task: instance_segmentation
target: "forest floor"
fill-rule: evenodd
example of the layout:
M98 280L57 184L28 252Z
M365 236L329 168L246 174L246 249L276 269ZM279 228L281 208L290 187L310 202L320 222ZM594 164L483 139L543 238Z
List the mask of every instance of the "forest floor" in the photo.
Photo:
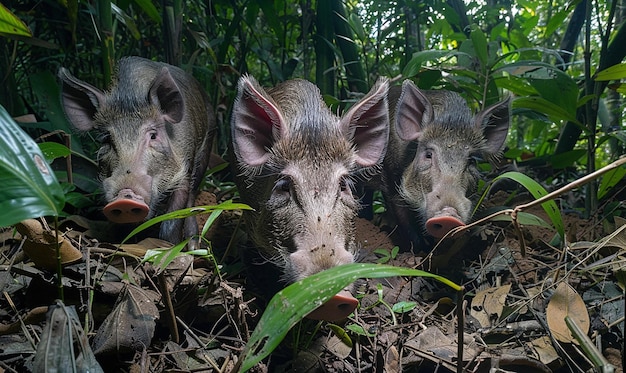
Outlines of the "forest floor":
M357 281L355 288L360 305L345 321L333 324L305 319L295 326L270 357L251 369L256 372L455 372L458 361L458 339L462 340L462 363L466 372L584 372L601 363L591 359L588 350L596 350L619 372L623 371L624 321L624 255L626 248L626 224L618 218L615 224L564 213L565 243L556 241L554 228L524 223L516 230L508 218L481 224L446 239L429 252L396 251L384 221L357 220L357 237L361 247L359 261L415 268L436 273L464 286L464 296L460 305L455 292L432 279L399 277ZM163 246L163 242L150 238L131 244L117 245L101 239L98 224L78 215L61 219L59 230L80 255L71 254L63 268L63 304L59 300L59 289L54 272L54 255L52 262L33 258L21 235L33 235L8 229L2 232L3 270L0 274L0 372L38 372L75 365L79 371L97 371L98 364L106 372L231 372L262 313L265 302L254 289L259 286L248 282L236 251L245 236L238 211L224 211L209 233L213 257L178 254L164 270L143 259L146 251ZM491 197L485 208L529 202L501 191ZM575 339L564 322L567 315L592 342ZM230 197L203 192L197 204L208 205ZM541 206L536 206L523 211L551 223ZM464 311L460 336L458 306Z

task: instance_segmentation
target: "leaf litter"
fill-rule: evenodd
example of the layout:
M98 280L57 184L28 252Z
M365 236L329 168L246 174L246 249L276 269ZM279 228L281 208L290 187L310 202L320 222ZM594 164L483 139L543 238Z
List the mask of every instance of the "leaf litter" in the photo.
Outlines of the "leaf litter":
M332 324L305 319L294 328L270 357L250 370L256 372L277 372L444 371L456 372L458 360L456 308L464 307L462 362L465 371L478 372L496 368L500 371L559 372L586 371L592 368L592 361L565 325L564 318L572 315L606 358L620 371L624 329L624 279L626 237L624 221L617 218L613 227L571 214L563 216L568 242L562 246L553 245L554 231L540 224L522 226L527 254L522 257L517 232L508 221L492 221L442 242L429 254L395 249L384 221L357 220L357 237L361 245L358 261L424 269L465 285L465 297L460 305L449 288L429 279L396 277L356 281L355 288L360 304L356 312L345 321ZM253 290L259 285L249 283L232 247L243 246L238 212L232 210L222 215L210 232L211 249L221 266L215 269L214 260L182 253L162 270L142 260L145 252L166 245L158 240L150 239L120 246L96 238L91 225L81 217L69 217L61 224L63 237L82 251L82 261L64 266L65 303L59 302L53 272L36 266L23 252L21 235L9 229L2 231L3 270L0 274L2 290L0 313L0 363L6 371L37 371L54 363L42 350L55 351L57 360L93 371L159 372L170 371L232 372L268 300ZM540 207L525 212L544 218L546 213ZM52 324L65 326L50 330Z

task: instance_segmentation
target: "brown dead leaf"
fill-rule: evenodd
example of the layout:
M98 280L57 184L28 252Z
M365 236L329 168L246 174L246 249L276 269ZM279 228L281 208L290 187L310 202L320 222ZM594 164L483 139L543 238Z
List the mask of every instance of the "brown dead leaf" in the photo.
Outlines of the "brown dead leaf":
M551 339L547 336L543 336L529 342L528 342L536 352L540 361L547 366L551 366L557 362L560 358L557 352L553 347Z
M47 320L39 342L33 363L33 372L60 372L67 371L99 373L103 371L89 345L88 338L84 332L74 306L65 306L60 300L54 305L50 306L47 315Z
M480 325L484 328L492 326L492 322L500 319L506 302L506 298L512 285L508 284L502 286L485 289L477 292L471 303L471 314L475 319L479 321Z
M567 282L561 282L557 287L548 304L546 310L547 323L551 333L558 340L565 343L578 343L569 330L565 322L565 317L568 316L574 320L585 334L588 333L590 325L590 318L585 303L578 293Z
M127 284L120 293L113 310L98 329L93 341L93 347L96 355L132 353L136 351L145 349L151 342L159 314L156 304L158 296L155 292L143 289L133 284Z
M15 225L16 229L25 239L23 245L23 250L35 264L39 268L54 270L57 266L57 246L59 252L60 260L63 265L74 263L82 259L81 251L73 246L71 242L63 237L62 233L47 229L43 226L39 220L33 219L27 219Z

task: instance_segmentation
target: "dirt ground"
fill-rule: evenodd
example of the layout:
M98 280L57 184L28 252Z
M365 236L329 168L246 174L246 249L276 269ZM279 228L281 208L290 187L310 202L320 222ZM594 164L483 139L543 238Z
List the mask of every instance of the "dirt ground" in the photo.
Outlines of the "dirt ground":
M357 221L357 238L361 247L358 260L421 269L436 273L464 286L463 298L442 284L427 278L390 278L358 281L355 287L360 304L355 313L342 322L333 324L305 319L290 332L273 354L251 370L257 372L454 372L458 363L458 340L462 340L462 364L466 372L584 372L607 360L619 373L623 370L624 322L624 251L626 247L626 227L619 218L614 225L601 220L585 219L574 213L563 214L564 242L560 240L543 208L536 206L522 211L517 229L511 222L511 211L499 215L501 220L478 224L443 240L430 251L402 248L395 252L392 229L381 219ZM267 299L257 292L259 284L250 283L236 253L246 235L239 211L225 211L208 233L212 255L194 256L180 253L162 270L154 263L142 261L146 251L164 245L155 238L117 246L97 238L109 231L79 216L62 219L59 230L80 255L70 251L63 278L64 303L59 303L59 288L54 275L54 262L46 264L26 254L24 235L7 229L3 233L0 312L0 370L11 372L48 371L53 367L74 364L81 370L97 371L97 364L106 372L231 372L260 317ZM528 201L511 201L508 194L500 191L485 204L484 213L503 205L514 206ZM208 206L229 196L204 192L197 203ZM582 330L582 337L574 338L565 323L566 316ZM592 359L589 349L601 352L599 363ZM539 226L535 216L547 223L548 227Z

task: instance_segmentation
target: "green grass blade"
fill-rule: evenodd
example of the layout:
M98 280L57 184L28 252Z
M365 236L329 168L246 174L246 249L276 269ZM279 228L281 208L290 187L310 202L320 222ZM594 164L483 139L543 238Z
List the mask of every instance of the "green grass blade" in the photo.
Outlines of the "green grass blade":
M154 225L167 220L184 218L201 214L210 213L216 210L252 210L248 205L240 203L233 203L232 200L228 200L216 205L197 206L178 210L166 214L160 215L145 222L140 225L127 235L128 236L121 242L124 243L133 236L142 231Z
M243 361L241 371L247 371L271 353L278 345L293 326L308 314L350 284L360 278L378 278L398 276L412 276L431 277L460 292L462 287L441 276L415 269L376 264L362 263L352 263L331 268L308 277L289 286L279 292L272 298L263 314L242 354Z
M506 178L517 182L529 191L534 198L538 199L548 194L546 190L536 181L524 174L517 172L507 172L493 179L494 184L498 180ZM556 203L552 200L540 204L550 219L556 230L564 243L564 226L560 211Z

